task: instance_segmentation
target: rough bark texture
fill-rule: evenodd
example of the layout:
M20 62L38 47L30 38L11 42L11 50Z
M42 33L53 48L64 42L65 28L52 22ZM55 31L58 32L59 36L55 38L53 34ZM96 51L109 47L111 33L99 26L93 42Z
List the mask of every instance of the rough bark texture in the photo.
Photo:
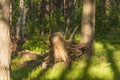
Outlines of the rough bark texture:
M45 30L45 21L46 9L46 1L45 0L41 0L40 3L41 7L40 5L40 21L43 26L41 31L40 29L40 33L42 36L46 33L44 32Z
M52 34L50 38L51 46L49 47L52 47L53 51L52 50L54 59L55 62L62 61L66 64L67 64L67 65L71 63L71 59L70 56L71 58L70 54L74 54L76 56L80 56L85 53L88 48L88 45L86 44L73 43L75 42L73 41L70 42L69 40L65 40L62 34L63 33L57 32L56 31L53 35Z
M26 8L24 4L24 0L20 0L20 2L19 7L20 11L16 25L17 26L13 28L16 28L11 31L16 32L15 35L14 34L11 39L13 46L12 44L12 48L13 52L15 52L19 51L21 47L25 41L25 30L26 16L26 12L27 12ZM13 33L12 32L12 34L13 34ZM14 49L13 50L13 48L14 48Z
M51 37L51 42L53 49L54 55L53 53L54 57L54 61L56 62L59 61L63 61L66 63L64 64L69 64L70 62L70 57L69 57L67 49L65 47L65 41L62 34L59 32L54 33Z
M11 49L10 45L11 47L10 42L10 34L9 30L10 26L10 19L9 21L10 17L10 1L8 0L0 0L0 80L10 80L10 72L11 58Z
M88 49L88 53L87 51L88 55L89 55L94 52L94 44L95 30L95 0L84 0L83 4L83 8L82 21L81 37L81 44L87 44L89 48Z
M20 12L18 18L18 20L16 24L16 38L19 40L23 37L24 33L24 29L25 21L26 9L24 5L24 0L20 0L20 2L19 6ZM24 22L23 23L23 21L24 21Z
M68 0L64 0L64 13L66 24L66 34L69 34L70 32L69 27L70 29L70 8L69 10L70 6L69 3L70 5L70 1Z
M110 0L105 0L105 4L106 10L106 16L109 16L110 8Z

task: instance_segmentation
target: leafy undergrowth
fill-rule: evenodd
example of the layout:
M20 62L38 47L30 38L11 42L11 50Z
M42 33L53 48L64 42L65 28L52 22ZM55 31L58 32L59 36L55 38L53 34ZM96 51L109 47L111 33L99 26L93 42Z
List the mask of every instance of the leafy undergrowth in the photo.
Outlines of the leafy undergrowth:
M41 53L45 51L42 51L48 48L44 47L41 47L45 45L39 42L36 44L40 46L39 47L36 51L26 51L22 53L20 53L13 59L12 60L12 79L15 80L119 80L120 78L120 46L119 46L120 44L112 43L102 40L104 41L97 41L95 44L95 54L89 59L87 59L85 55L82 56L76 59L70 66L66 67L62 62L56 64L51 67L48 68L44 71L42 71L41 66L41 64L43 60L46 55L49 55L49 53L47 54ZM39 49L41 49L40 53L39 50ZM35 52L39 51L38 52L38 53ZM34 50L33 48L32 50Z
M41 38L36 37L31 39L30 40L29 38L23 46L23 50L27 49L35 53L39 54L43 53L47 48L48 50L48 45L44 43L47 42L48 42L48 40L46 36L45 35L44 40Z

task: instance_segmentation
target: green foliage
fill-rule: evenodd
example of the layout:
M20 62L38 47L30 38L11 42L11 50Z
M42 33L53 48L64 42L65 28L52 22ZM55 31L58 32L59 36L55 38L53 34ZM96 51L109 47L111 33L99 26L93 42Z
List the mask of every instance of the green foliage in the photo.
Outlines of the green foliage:
M39 39L33 38L35 39L29 40L23 45L23 49L26 49L34 52L39 54L44 52L44 50L48 49L48 46L44 44L44 42L38 38ZM44 39L44 41L45 41L45 40Z
M40 61L39 65L32 65L34 60L35 59L29 58L27 58L21 55L17 55L17 57L12 60L12 79L15 80L118 80L120 79L119 74L120 76L120 37L119 39L120 33L120 9L119 5L115 5L111 4L110 8L109 15L106 15L106 13L105 0L97 0L96 9L96 28L95 33L96 35L95 52L91 59L87 59L86 56L81 56L68 67L65 67L63 63L58 63L49 68L45 71L41 71L41 63L43 60L45 54L44 51L48 49L48 45L47 47L43 42L43 41L47 41L48 43L48 36L50 32L61 31L61 32L65 32L66 24L63 13L63 6L57 6L53 5L56 3L52 0L54 4L51 5L52 9L49 16L49 13L45 13L45 16L41 18L40 14L42 13L40 8L41 4L40 0L26 0L25 3L27 7L26 26L26 30L27 40L25 44L22 46L23 50L27 50L26 49L38 54L40 56L42 56L35 60ZM80 26L79 27L77 34L75 34L75 42L80 42L80 32L82 16L82 2L79 1L81 0L75 0L77 1L75 10L71 10L70 30L73 31L73 30L76 26ZM13 8L12 15L12 27L16 25L17 20L19 13L19 2L18 0L14 0L12 4L12 10ZM24 62L27 63L31 62L29 66L29 64L23 65ZM48 4L50 0L46 0L46 4ZM39 34L43 31L44 35ZM40 6L36 6L37 3Z
M27 60L26 58L19 55L18 56L18 57L12 60L12 76L13 80L19 79L24 80L49 80L47 79L56 80L89 80L118 80L120 77L119 78L120 72L120 46L116 44L113 44L109 41L105 39L110 39L108 38L104 39L106 40L99 39L95 44L95 54L91 57L93 58L87 59L86 56L82 56L77 59L73 62L72 63L69 67L65 67L65 65L61 62L56 64L44 71L41 70L41 66L40 64L36 66L31 64L35 64L33 63L29 63L32 65L32 66L27 65L25 66L20 63L22 63L31 61L33 59L28 58ZM30 48L28 45L32 46L30 47L37 46L35 47L39 46L39 49L46 49L46 47L37 40L35 41L30 41L23 46ZM37 61L43 61L42 58L44 54L38 54L42 57L36 60ZM116 43L120 44L116 41L115 43ZM44 41L46 40L45 38ZM35 44L38 43L40 44ZM73 75L74 73L74 77Z
M111 36L111 34L117 34L117 35L120 34L120 33L118 29L120 25L118 24L120 24L120 20L119 15L120 17L119 10L120 12L119 5L118 3L117 5L117 1L113 4L112 0L111 3L109 7L109 11L108 9L109 14L106 14L106 10L107 12L105 4L105 0L99 0L97 1L96 10L96 36L98 37L102 37ZM112 35L114 36L116 35ZM116 32L113 32L114 31Z

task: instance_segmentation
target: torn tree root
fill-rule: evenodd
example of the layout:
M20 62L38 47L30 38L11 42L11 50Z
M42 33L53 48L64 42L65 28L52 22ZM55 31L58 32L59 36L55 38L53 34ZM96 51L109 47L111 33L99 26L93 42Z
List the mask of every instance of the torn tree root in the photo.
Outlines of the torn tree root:
M50 36L50 41L52 49L53 54L54 62L63 61L66 65L67 63L67 65L71 63L71 59L69 55L71 54L69 53L75 54L73 55L79 56L85 53L86 53L86 52L88 48L87 44L83 44L73 43L73 41L71 42L67 42L67 40L65 40L62 34L63 33L57 32L54 33L54 34Z
M69 53L72 53L76 55L77 56L81 56L83 54L87 53L88 49L88 45L86 44L81 44L75 43L71 43L69 47L68 48Z
M68 52L65 46L66 43L64 37L63 39L63 35L59 32L57 32L52 35L51 36L50 42L51 42L53 52L54 62L63 61L65 61L63 62L67 65L70 64L70 58L68 54Z
M47 66L50 66L50 64L55 64L57 62L61 62L62 61L67 65L69 65L70 64L72 60L70 54L71 56L71 54L76 56L77 57L87 53L89 46L88 48L88 44L84 44L74 43L74 41L69 42L71 41L67 40L65 40L65 39L62 34L63 33L57 32L54 33L54 34L50 36L50 43L48 44L47 42L47 44L50 48L51 49L46 51L48 51L49 54L49 52L52 53L52 54L45 58L43 63L42 64L42 68L43 70L46 69Z

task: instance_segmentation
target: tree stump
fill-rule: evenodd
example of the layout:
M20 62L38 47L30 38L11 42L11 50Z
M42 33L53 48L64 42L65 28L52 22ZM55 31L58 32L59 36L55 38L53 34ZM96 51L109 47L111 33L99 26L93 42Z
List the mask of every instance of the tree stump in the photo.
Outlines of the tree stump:
M54 33L54 34L50 36L50 41L52 46L53 52L54 61L56 62L61 61L65 61L63 62L67 65L70 64L70 58L68 54L68 52L65 46L65 42L66 43L64 38L62 34L63 33L57 32Z

